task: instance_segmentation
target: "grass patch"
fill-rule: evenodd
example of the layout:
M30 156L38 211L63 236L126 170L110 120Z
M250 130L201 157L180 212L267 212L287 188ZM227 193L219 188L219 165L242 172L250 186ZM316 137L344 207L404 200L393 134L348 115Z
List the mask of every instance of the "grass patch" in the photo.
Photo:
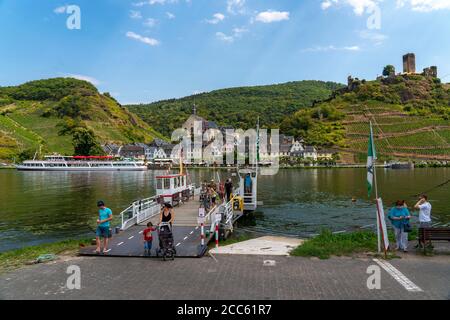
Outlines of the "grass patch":
M377 252L377 236L375 232L367 230L368 231L358 231L347 233L334 234L329 230L323 230L319 235L306 241L291 252L291 256L313 257L317 257L321 259L327 259L331 256L348 256L359 253L368 252L374 253ZM417 240L418 232L417 228L413 228L412 232L409 232L408 241ZM388 237L391 245L395 245L394 235L392 231L388 229ZM392 253L388 251L388 258L392 257Z
M317 257L321 259L327 259L333 255L337 256L350 255L350 254L377 250L377 237L375 233L370 231L359 231L350 233L338 234L334 234L329 230L324 230L317 236L306 241L291 252L291 256L313 257Z
M22 267L31 263L41 255L46 254L63 255L75 255L78 251L80 244L89 245L92 239L82 239L80 240L66 240L59 242L45 244L8 251L0 253L0 273L7 272Z

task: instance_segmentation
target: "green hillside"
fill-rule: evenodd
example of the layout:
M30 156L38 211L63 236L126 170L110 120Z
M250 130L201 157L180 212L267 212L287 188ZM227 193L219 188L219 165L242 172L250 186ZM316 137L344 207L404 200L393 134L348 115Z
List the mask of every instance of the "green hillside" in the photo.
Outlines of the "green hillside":
M246 87L242 87L218 90L206 93L197 94L179 99L175 99L160 101L149 104L131 105L127 106L129 110L138 115L151 126L155 128L169 138L172 131L180 127L191 113L193 105L197 105L197 114L222 126L231 126L235 128L247 129L255 126L257 116L260 116L261 125L268 127L278 127L280 123L285 117L301 108L309 107L314 101L328 98L334 90L343 86L332 82L310 81L299 81L275 85Z
M85 81L69 78L56 78L52 79L34 81L13 87L0 87L0 159L12 159L24 152L29 154L41 149L42 153L55 152L71 156L75 151L72 141L75 132L90 132L97 144L108 142L123 143L136 141L147 142L160 135L138 117L119 104L108 94L100 94L93 85Z
M311 108L299 110L291 117L284 119L281 126L282 131L305 138L306 142L320 146L335 146L343 152L353 155L355 161L362 161L367 154L367 139L369 132L369 121L372 120L377 149L382 159L423 159L450 160L450 89L448 85L442 84L439 79L420 75L399 75L373 81L359 82L357 86L351 90L345 89L339 91L333 99L317 104Z

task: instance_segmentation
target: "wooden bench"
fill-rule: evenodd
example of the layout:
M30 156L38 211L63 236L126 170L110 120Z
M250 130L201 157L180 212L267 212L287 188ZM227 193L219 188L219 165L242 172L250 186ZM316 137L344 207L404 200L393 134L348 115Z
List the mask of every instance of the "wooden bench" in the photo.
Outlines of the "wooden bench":
M425 245L427 241L434 241L443 240L450 241L450 228L444 228L440 227L442 228L419 228L419 243L423 244L424 252L426 247Z

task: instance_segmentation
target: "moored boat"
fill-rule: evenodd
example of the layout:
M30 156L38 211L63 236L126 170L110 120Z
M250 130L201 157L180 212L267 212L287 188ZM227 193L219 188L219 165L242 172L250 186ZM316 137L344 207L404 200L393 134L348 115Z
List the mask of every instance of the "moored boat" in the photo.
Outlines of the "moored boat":
M144 161L126 160L121 160L111 156L65 156L56 155L52 156L45 156L44 160L27 160L20 164L16 165L16 170L33 171L142 171L147 170L147 166Z

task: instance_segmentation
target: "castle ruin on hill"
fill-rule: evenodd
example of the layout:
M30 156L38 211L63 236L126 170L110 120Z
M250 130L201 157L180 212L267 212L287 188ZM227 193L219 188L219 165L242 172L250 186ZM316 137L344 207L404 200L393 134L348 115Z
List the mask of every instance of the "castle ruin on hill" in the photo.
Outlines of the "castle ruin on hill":
M427 77L434 78L438 78L438 73L437 66L431 66L423 69L423 73L416 73L416 58L414 53L408 53L403 56L403 72L395 74L395 69L391 72L387 79L392 79L397 76L410 75L421 75ZM363 79L353 78L350 74L347 79L347 87L346 87L337 91L339 92L350 92L354 90L367 81ZM376 80L382 80L386 78L382 76L378 76Z
M419 74L417 73L416 72L416 61L415 54L413 53L408 53L403 56L403 74ZM431 67L424 68L422 73L421 74L422 76L437 78L438 74L437 73L437 66L429 66Z

